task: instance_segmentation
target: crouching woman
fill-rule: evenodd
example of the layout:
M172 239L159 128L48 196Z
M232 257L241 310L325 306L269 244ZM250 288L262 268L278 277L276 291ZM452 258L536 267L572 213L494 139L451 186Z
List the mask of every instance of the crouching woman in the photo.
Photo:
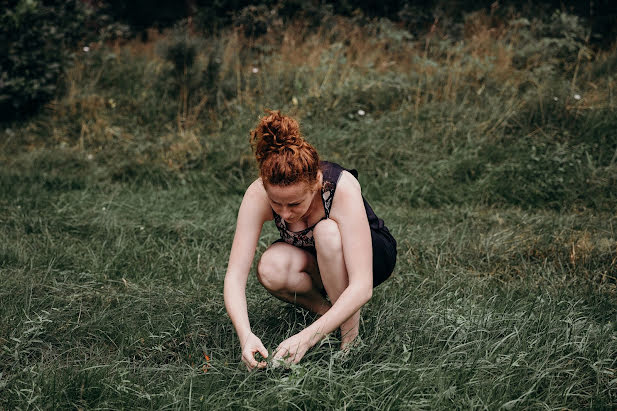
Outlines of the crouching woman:
M320 315L316 321L300 332L281 342L274 353L274 359L296 364L311 347L327 334L340 327L341 348L345 349L358 336L361 307L372 297L372 289L391 276L396 260L396 241L363 197L356 170L348 170L334 163L321 161L315 149L301 135L297 121L276 111L269 111L251 132L251 141L261 174L247 189L239 209L234 237L224 284L225 305L239 338L243 361L249 369L266 367L266 361L258 362L254 357L258 351L265 359L269 354L258 336L252 333L248 315L245 291L247 279L264 222L273 220L281 236L263 254L257 267L257 279L272 295L284 301L298 305Z

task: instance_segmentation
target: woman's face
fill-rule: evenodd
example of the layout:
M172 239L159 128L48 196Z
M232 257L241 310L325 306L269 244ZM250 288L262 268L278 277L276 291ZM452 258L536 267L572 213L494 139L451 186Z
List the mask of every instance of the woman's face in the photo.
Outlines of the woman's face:
M308 213L314 198L315 192L308 183L303 182L299 182L294 184L286 186L264 185L272 209L288 223L293 223L298 221Z

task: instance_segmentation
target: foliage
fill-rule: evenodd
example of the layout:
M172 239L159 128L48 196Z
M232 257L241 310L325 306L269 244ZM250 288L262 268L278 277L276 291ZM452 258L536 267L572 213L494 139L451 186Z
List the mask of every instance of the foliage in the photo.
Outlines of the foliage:
M285 23L294 20L301 20L310 25L317 26L325 17L340 16L354 16L360 20L384 18L403 25L413 34L426 32L436 20L452 34L460 27L465 15L477 11L503 16L514 13L536 16L546 22L555 11L564 11L570 15L585 20L585 27L593 30L592 40L608 44L614 37L612 26L617 18L617 14L610 0L602 0L591 3L584 1L569 2L566 6L555 0L544 0L530 4L510 0L482 5L470 0L458 0L404 1L398 0L376 1L372 0L352 1L313 0L309 1L295 0L288 1L272 0L263 0L257 3L244 0L186 0L180 6L173 0L160 0L154 5L142 0L129 2L106 0L96 4L116 21L128 24L136 34L146 35L146 29L152 27L162 29L171 27L179 21L190 18L199 30L211 34L230 26L242 26L246 35L260 35L279 18Z
M144 164L181 171L196 169L219 173L211 163L213 158L225 159L244 179L251 175L250 153L243 137L262 107L276 107L295 112L306 124L319 147L343 161L342 152L367 152L377 143L388 159L378 166L363 162L363 156L348 154L359 167L390 169L406 186L398 186L398 192L413 204L437 206L475 201L531 207L567 208L578 205L606 208L614 201L615 183L613 154L617 146L611 131L615 126L610 100L612 78L598 74L603 64L610 64L611 55L598 54L595 60L584 44L578 19L556 14L550 24L522 24L520 19L499 21L480 13L467 16L461 42L429 33L425 38L416 38L384 19L358 23L356 19L334 19L329 27L316 32L308 25L276 26L259 38L245 36L241 30L229 30L226 35L205 39L193 34L185 22L151 44L155 54L142 53L139 40L117 50L103 48L94 50L68 74L70 94L50 105L54 142L79 147L104 162L115 179L130 178ZM405 136L408 129L414 130L415 152L400 151L386 142ZM378 144L369 130L390 130ZM327 137L332 126L346 131L333 140ZM237 180L233 190L241 190L247 180ZM584 81L592 76L595 82L596 89ZM534 44L549 43L548 52ZM84 76L87 69L96 76ZM574 24L568 31L563 24Z
M313 26L310 21L271 26L260 37L234 26L208 37L198 35L187 21L163 33L149 32L149 43L136 39L98 46L74 60L66 73L66 93L53 99L42 114L0 130L0 383L0 408L248 408L253 409L614 408L617 403L617 299L617 218L617 151L614 50L581 52L588 46L578 33L579 20L557 14L548 26L488 13L472 13L465 18L456 38L438 24L432 32L411 34L405 28L384 19L330 16L327 25ZM238 207L257 170L246 136L265 108L279 109L300 119L302 131L324 158L358 169L363 194L399 241L396 274L377 289L362 314L361 341L348 355L338 350L339 334L333 333L291 369L247 373L239 363L239 343L222 305L222 287ZM246 289L251 325L269 349L314 320L312 315L271 298L251 273ZM257 258L278 236L275 227L266 223L258 243ZM527 43L544 41L554 46L549 52ZM264 18L266 10L260 9L250 18ZM272 16L285 20L282 7Z
M3 119L16 118L36 110L42 105L57 95L62 74L69 55L77 45L87 45L89 31L86 24L92 12L79 0L45 2L34 0L20 0L11 3L0 12L0 44L3 49L0 53L0 65L2 69L0 84L0 110Z
M80 45L87 45L91 40L127 36L128 28L119 23L126 23L146 41L149 27L164 29L186 20L187 31L216 35L227 27L234 27L242 31L244 36L256 38L270 31L280 32L292 22L301 22L301 26L316 28L321 24L334 21L337 15L351 15L357 24L371 26L372 17L384 17L405 27L405 36L411 37L436 29L442 36L459 37L467 15L487 12L489 9L479 9L475 3L462 0L447 8L441 0L425 3L393 1L379 2L292 2L266 1L254 5L244 1L214 1L189 0L180 7L172 1L157 2L156 7L142 2L121 2L109 0L94 3L75 0L67 2L32 0L11 1L0 16L2 27L0 38L4 47L0 99L4 120L19 117L37 111L42 105L62 93L67 57ZM577 6L571 10L579 14L570 14L555 10L555 2L547 1L536 7L544 11L531 21L521 17L514 22L525 29L517 30L519 48L512 58L517 65L537 68L536 77L542 79L553 70L591 58L588 41L597 38L597 33L591 33L589 20L584 15L584 8ZM495 3L490 9L492 19L500 20L512 15L513 10L530 12L526 9L507 2L500 7ZM601 14L605 3L597 3L593 12Z
M154 3L144 0L133 0L128 2L119 0L105 0L97 3L104 13L112 16L113 20L129 25L129 27L138 33L152 27L157 27L162 28L171 26L180 20L187 17L191 10L187 9L187 5L192 2L181 2L169 0L159 0Z
M589 35L588 30L583 26L580 18L561 12L555 12L548 22L535 19L530 22L526 19L519 19L513 23L522 28L516 32L521 37L518 41L520 47L515 51L514 64L524 67L533 67L538 76L538 81L544 78L556 69L562 69L566 66L571 67L582 59L586 61L591 58L591 51L587 46Z

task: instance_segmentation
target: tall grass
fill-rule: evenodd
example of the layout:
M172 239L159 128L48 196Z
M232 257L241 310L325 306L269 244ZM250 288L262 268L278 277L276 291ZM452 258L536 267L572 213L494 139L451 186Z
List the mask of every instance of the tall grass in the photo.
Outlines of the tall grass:
M467 18L461 39L447 37L439 26L417 38L385 21L362 22L331 17L316 29L296 23L254 39L232 30L204 40L179 29L144 44L138 41L93 47L67 74L68 90L35 119L5 128L0 156L0 408L376 408L613 408L617 402L617 218L614 209L617 186L614 80L610 70L615 51L592 52L578 36L577 22L560 15L543 26L477 14ZM360 345L347 355L339 351L336 332L310 351L298 366L248 373L241 367L236 336L222 304L222 284L237 211L244 189L257 174L247 141L248 132L266 106L294 114L323 157L359 169L364 194L400 242L395 276L378 288L363 314ZM271 298L251 275L247 292L252 327L269 349L313 320L312 315ZM276 229L267 224L258 247L258 255L277 237ZM572 35L555 37L556 26Z

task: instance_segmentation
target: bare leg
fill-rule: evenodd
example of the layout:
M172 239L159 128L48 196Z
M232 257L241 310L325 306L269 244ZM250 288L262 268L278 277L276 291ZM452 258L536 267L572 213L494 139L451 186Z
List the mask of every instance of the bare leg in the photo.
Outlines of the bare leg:
M308 252L285 243L280 242L272 245L265 251L260 260L257 270L257 275L260 282L272 295L284 301L301 306L317 314L322 315L330 308L331 304L323 296L320 291L323 287L319 274L315 257Z
M316 225L313 232L317 253L317 257L321 279L328 295L333 305L343 292L349 286L349 278L344 259L340 232L337 223L332 220L328 219L322 221ZM340 325L341 337L341 348L344 349L358 336L359 330L360 310L358 310L347 320Z

